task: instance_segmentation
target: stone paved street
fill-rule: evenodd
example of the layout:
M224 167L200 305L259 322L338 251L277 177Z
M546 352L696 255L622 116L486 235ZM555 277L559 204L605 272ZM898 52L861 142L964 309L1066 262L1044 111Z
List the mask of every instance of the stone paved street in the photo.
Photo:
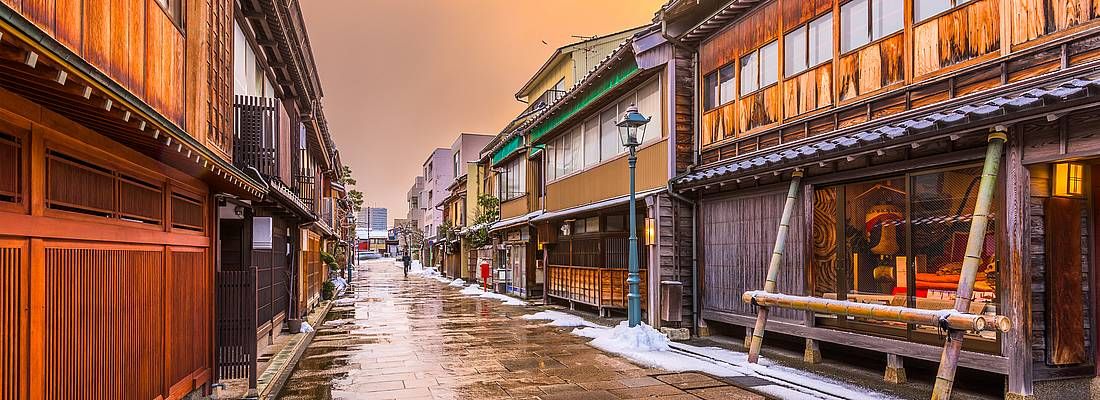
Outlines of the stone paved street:
M416 277L403 278L400 268L390 260L369 261L355 279L355 291L345 297L358 299L353 305L337 305L329 315L329 322L319 328L315 339L279 397L283 399L513 399L620 399L645 397L667 399L763 399L763 397L699 373L675 373L643 368L617 356L606 354L585 344L587 340L567 333L569 329L544 326L545 321L528 321L519 317L537 311L536 307L507 306L496 300L462 296L459 291L435 280Z

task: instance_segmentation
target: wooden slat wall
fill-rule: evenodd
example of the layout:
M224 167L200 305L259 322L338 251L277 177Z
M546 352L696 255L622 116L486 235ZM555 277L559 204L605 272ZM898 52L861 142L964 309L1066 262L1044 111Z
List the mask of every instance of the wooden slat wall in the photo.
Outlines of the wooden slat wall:
M173 397L184 395L192 390L190 379L196 374L200 374L206 368L211 348L212 316L213 285L212 268L208 267L206 250L202 249L173 248L170 252L171 256L169 268L166 273L167 297L170 301L166 302L168 331L167 383L172 384L168 394Z
M26 240L0 240L0 398L7 399L22 398L27 393L28 385L26 370L28 357L27 304L28 267Z
M180 126L184 126L184 65L185 37L154 0L3 0L9 5L50 35L111 77L120 84L153 106Z
M151 248L132 248L123 246L89 247L59 243L46 246L44 264L46 275L44 315L46 319L44 366L46 399L104 398L151 399L163 394L165 381L161 373L165 360L164 326L161 319L165 312L165 283L163 250ZM187 301L175 297L172 302ZM185 347L190 343L178 343Z
M703 270L701 300L703 308L742 315L756 315L751 306L741 301L741 295L745 290L762 290L787 192L783 189L750 196L706 201L701 205L702 253ZM804 295L804 272L807 259L804 249L807 240L801 208L796 208L792 218L792 223L778 282L779 293ZM792 321L801 321L805 313L798 311L773 309L773 316Z

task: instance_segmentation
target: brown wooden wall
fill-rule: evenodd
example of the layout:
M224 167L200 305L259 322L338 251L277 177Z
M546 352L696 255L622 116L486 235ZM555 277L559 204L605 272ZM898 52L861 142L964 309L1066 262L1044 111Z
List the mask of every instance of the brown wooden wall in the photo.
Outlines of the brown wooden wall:
M1099 58L1100 6L1091 0L981 0L969 2L914 23L912 1L905 1L904 29L843 53L840 47L840 5L843 1L821 0L810 1L775 0L761 4L699 45L699 85L707 75L731 63L738 65L735 77L741 77L738 59L777 39L779 43L779 71L760 71L778 76L778 83L741 97L739 79L735 79L734 100L702 111L700 132L704 164L796 140L1050 72ZM830 11L833 19L833 57L827 62L791 76L784 76L784 34Z
M702 258L701 295L701 309L741 315L756 315L751 305L742 302L740 295L746 291L762 289L778 229L779 222L786 196L786 188L775 188L766 192L725 199L706 200L701 204L700 218ZM800 295L804 293L804 272L807 259L804 244L809 242L800 207L795 207L778 283L778 292ZM793 321L799 321L803 318L804 312L791 310L773 310L775 317Z
M184 84L185 46L185 34L175 26L155 0L0 0L4 4L14 9L40 28L151 105L181 127L185 126Z
M207 190L205 184L30 102L0 90L0 135L15 145L15 169L0 170L3 180L14 180L16 196L0 196L0 314L5 335L0 341L0 396L6 399L147 398L177 398L208 383L212 357L213 285ZM184 211L174 199L177 194L196 202Z
M545 211L555 211L627 195L629 191L629 170L627 164L627 159L625 155L563 179L547 184L547 193L545 199ZM638 150L636 177L636 190L640 192L666 186L669 178L668 174L669 152L666 137Z

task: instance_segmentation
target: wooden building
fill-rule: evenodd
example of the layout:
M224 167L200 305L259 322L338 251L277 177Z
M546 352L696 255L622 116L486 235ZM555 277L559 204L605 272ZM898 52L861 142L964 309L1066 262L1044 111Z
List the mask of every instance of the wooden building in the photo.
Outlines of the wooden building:
M242 317L252 324L290 300L274 296L276 280L232 281L222 276L237 263L272 255L252 252L252 227L241 222L282 195L303 193L267 182L273 176L294 176L287 168L293 164L262 157L236 138L240 122L306 121L316 156L316 215L320 215L324 173L339 163L318 109L288 112L288 105L234 98L233 69L235 3L231 1L122 0L59 0L53 1L1 0L0 5L0 277L0 320L5 322L0 347L0 399L179 398L206 393L218 376L231 372L242 348L219 333L225 320L223 294L246 287L254 300L262 293L269 293L265 307L250 302ZM296 3L283 1L244 3L247 18L281 19ZM256 324L237 343L256 342ZM286 265L263 262L268 276ZM303 32L299 15L294 32ZM248 8L262 3L262 11Z
M991 130L1008 132L992 217L983 252L971 313L1008 316L1013 326L1008 333L967 334L960 365L1005 376L1005 395L1026 399L1046 380L1095 377L1097 356L1095 306L1097 230L1093 170L1097 154L1097 68L1100 57L1100 9L1095 4L1056 0L982 0L965 2L870 0L800 2L777 0L754 2L669 2L659 15L666 36L697 51L697 160L689 172L672 178L675 191L694 200L702 319L750 328L756 320L752 305L741 302L742 292L761 289L791 173L797 168L805 173L779 282L780 293L930 309L951 308L987 137ZM899 357L938 361L945 336L935 327L777 309L767 329L787 335L838 344Z
M573 84L545 104L523 113L489 149L489 162L497 168L495 181L502 199L501 220L492 229L502 232L500 256L512 277L514 292L531 294L530 287L541 291L547 300L589 306L603 314L626 309L628 242L628 174L626 149L622 146L616 123L629 105L636 104L642 113L652 117L644 142L639 148L637 180L640 257L646 310L656 310L659 301L658 286L643 283L676 280L685 284L684 298L676 299L687 318L691 318L690 208L667 194L668 179L686 168L693 156L691 124L679 124L667 115L691 116L690 52L678 50L653 26L628 31L629 35L616 34L621 40ZM648 321L655 326L663 323L658 313L649 313Z

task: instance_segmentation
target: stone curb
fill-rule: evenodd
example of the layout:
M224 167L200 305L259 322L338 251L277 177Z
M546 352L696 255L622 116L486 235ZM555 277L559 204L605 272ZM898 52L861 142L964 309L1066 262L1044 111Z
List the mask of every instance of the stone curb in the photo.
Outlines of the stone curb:
M333 306L336 299L343 295L350 286L333 295L333 300L327 301L320 311L317 318L313 321L309 321L310 325L314 327L314 331L306 333L294 346L290 356L285 363L274 372L269 374L272 368L266 369L259 379L263 380L267 374L267 385L260 385L258 399L274 399L285 385L305 351L311 343L317 331L324 321L328 313ZM285 348L273 357L277 358L286 353L286 348Z

